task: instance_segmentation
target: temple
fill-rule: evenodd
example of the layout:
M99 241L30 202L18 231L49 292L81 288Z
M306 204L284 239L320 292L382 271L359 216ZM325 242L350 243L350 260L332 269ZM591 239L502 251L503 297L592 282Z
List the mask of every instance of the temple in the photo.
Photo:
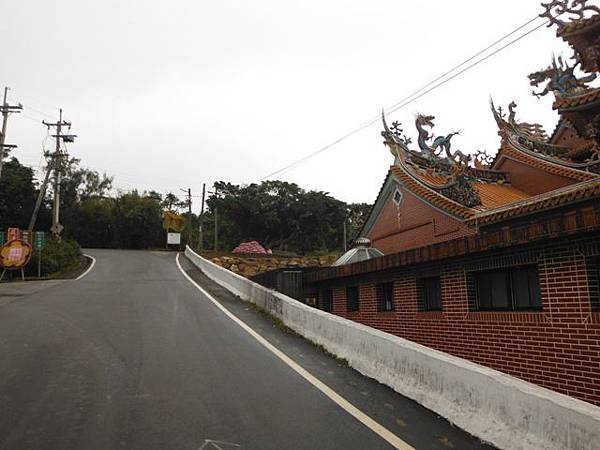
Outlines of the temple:
M600 406L600 249L600 89L591 86L600 69L600 9L581 0L555 0L544 5L542 16L573 49L571 61L553 58L547 68L528 75L535 96L552 95L559 120L554 130L546 131L541 125L519 118L514 100L502 107L490 101L491 116L497 125L500 143L497 155L457 150L451 142L457 131L434 137L435 116L420 114L415 118L416 142L407 136L399 122L388 124L382 113L383 139L394 158L360 237L385 255L315 271L305 275L306 295L322 309L408 339L482 364Z

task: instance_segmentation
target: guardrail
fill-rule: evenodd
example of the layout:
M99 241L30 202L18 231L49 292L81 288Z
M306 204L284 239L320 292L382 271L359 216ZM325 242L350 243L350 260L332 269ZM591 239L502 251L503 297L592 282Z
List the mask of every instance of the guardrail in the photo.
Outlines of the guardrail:
M275 291L270 290L204 259L187 247L185 253L188 259L214 281L246 301L254 303L282 320L284 324L309 340L321 345L330 352L348 361L349 365L363 374L391 387L396 391L416 401L474 435L499 447L512 450L519 449L593 450L600 449L600 408L593 405L535 385L497 371L331 314L310 307Z

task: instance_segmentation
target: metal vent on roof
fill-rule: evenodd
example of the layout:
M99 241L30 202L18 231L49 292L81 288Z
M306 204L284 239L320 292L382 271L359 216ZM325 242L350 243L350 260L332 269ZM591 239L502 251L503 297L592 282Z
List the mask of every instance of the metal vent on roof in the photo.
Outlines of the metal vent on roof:
M334 262L333 266L339 266L367 260L378 257L384 254L377 249L371 247L371 242L368 238L360 237L355 240L355 246L342 255L338 260Z

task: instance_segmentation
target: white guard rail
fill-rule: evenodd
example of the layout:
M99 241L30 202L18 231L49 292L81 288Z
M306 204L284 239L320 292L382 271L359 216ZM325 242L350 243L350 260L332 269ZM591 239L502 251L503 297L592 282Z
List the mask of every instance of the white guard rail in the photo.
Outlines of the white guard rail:
M600 408L593 405L524 381L497 371L308 306L282 294L266 288L202 258L188 247L185 252L187 258L211 279L242 299L255 304L282 320L284 324L307 339L322 346L328 351L347 360L350 366L363 374L389 386L399 393L416 401L474 435L501 448L513 450L520 449L593 450L600 449Z

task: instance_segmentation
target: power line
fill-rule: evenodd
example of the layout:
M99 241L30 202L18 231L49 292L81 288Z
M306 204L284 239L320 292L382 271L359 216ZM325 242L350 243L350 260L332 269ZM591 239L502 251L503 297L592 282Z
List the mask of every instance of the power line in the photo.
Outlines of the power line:
M478 60L452 75L451 77L444 79L445 77L489 50L535 21L540 17L536 16L495 41L473 55L434 79L386 109L386 113L394 112L406 106L462 74L481 63L542 27L550 23L550 20L544 22L529 30ZM358 127L349 132L327 145L257 180L257 182L263 181L276 175L280 175L293 169L355 134L369 127L380 120L380 115L376 115Z

